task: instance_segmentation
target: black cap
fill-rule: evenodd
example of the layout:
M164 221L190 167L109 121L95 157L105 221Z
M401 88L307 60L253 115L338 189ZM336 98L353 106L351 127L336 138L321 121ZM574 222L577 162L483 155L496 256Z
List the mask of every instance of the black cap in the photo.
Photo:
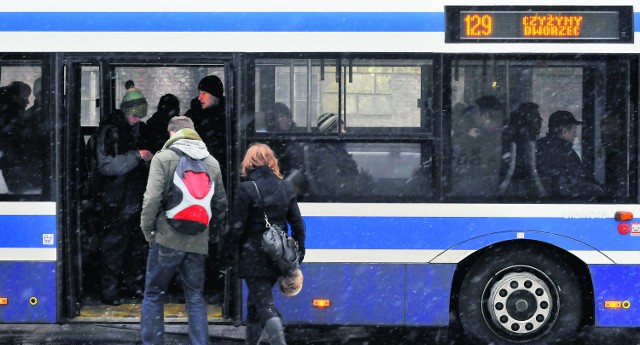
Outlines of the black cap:
M223 97L223 84L221 79L214 75L210 75L203 78L200 82L198 86L198 90L204 91L220 99Z
M577 120L571 112L567 111L556 111L550 115L549 119L548 128L551 129L560 128L572 125L580 125L583 123Z

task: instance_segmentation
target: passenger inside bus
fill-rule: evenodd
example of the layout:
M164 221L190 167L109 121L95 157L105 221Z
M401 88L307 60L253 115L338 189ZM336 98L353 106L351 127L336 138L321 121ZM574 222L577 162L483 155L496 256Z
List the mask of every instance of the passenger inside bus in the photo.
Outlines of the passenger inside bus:
M201 109L192 102L192 107L185 115L189 117L193 120L196 131L205 143L209 152L219 163L224 182L227 172L227 147L225 106L224 85L221 79L215 75L208 75L200 80L198 87L199 94L197 99L200 103ZM216 258L218 245L217 243L209 243L209 254L207 258L205 272L206 277L205 292L209 303L217 303L221 302L224 279L221 272Z
M268 132L293 132L298 131L296 123L293 120L293 115L291 111L288 106L284 104L276 101L266 113L265 116L266 128Z
M367 171L361 171L356 162L346 149L344 143L338 142L320 142L314 146L313 154L308 156L310 169L309 176L311 180L309 183L315 194L331 196L340 195L363 195L370 194L373 186L373 178ZM342 132L347 131L344 125L338 125L339 120L337 115L332 113L324 113L318 119L318 131L324 134L337 133L339 129Z
M139 120L147 115L147 106L146 99L138 89L129 89L124 96L120 105L121 110L116 110L108 120L100 124L97 141L97 161L100 172L104 177L102 189L102 219L107 220L102 225L102 236L101 240L102 254L101 283L102 294L101 299L104 304L121 305L121 290L130 297L141 298L144 284L144 270L146 257L145 242L139 227L142 198L148 174L148 163L154 155L143 147L142 128L146 125Z
M154 154L161 149L165 143L170 138L166 130L170 120L174 117L180 115L180 100L174 95L169 93L162 96L159 101L156 112L153 115L147 122L147 137L149 150Z
M185 115L193 120L196 130L206 144L208 150L219 162L223 175L226 176L227 172L227 157L226 126L225 107L224 86L220 78L215 75L210 75L201 79L198 85L198 100L201 106L201 110L195 105Z
M452 195L485 196L495 195L498 190L498 180L500 168L500 159L502 151L501 138L503 116L503 109L499 100L494 96L482 96L476 100L475 105L466 107L462 112L453 130L452 141L453 153L452 178Z
M603 194L603 190L589 174L583 165L580 156L573 150L573 143L577 136L577 126L583 123L577 120L571 112L559 110L549 115L548 130L547 136L538 140L536 157L538 170L544 187L551 197L586 199L591 199Z
M41 112L40 102L27 110L32 89L29 85L21 81L14 81L0 89L0 111L2 115L3 126L1 130L2 142L1 169L9 192L15 194L39 194L42 189L43 164L45 157L48 138L46 131L46 121L40 120ZM35 91L36 82L33 87ZM35 95L37 100L39 95Z
M517 109L510 113L509 122L503 133L503 151L500 175L500 187L499 194L509 196L538 197L544 196L545 192L539 178L535 164L536 142L541 130L542 122L538 104L531 102L524 102L519 105Z

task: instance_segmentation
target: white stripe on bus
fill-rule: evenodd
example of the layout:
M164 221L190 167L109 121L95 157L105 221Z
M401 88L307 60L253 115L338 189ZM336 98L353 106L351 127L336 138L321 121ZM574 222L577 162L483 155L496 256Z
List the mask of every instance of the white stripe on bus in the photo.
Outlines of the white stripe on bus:
M77 52L99 52L108 51L131 52L158 52L158 41L172 47L172 51L187 52L291 52L294 46L296 52L334 52L355 51L359 52L456 53L539 53L553 48L553 52L559 54L593 53L600 54L605 50L619 54L636 54L640 48L640 39L633 44L603 44L593 43L577 45L573 43L556 44L548 43L499 43L469 44L463 43L445 44L443 32L250 32L134 32L135 40L131 39L133 33L121 32L0 32L0 39L3 43L3 51L49 52L54 51ZM198 45L193 42L216 41L215 45ZM369 42L373 39L379 44L373 48ZM415 42L427 42L422 45Z
M596 204L472 204L446 203L413 203L409 204L395 203L391 204L379 203L299 203L300 209L303 216L327 217L335 216L354 217L412 217L479 218L495 217L506 218L556 218L579 219L613 219L615 211L632 211L636 216L640 216L640 206L635 204L620 204L616 205Z
M0 202L0 215L56 215L56 202Z
M57 261L57 252L56 248L0 248L0 261Z
M309 263L360 263L383 264L423 264L427 263L436 264L457 264L465 258L475 252L474 250L449 250L443 253L443 250L406 250L368 249L353 250L339 249L307 249L304 262ZM587 264L593 265L610 264L640 264L640 251L603 251L605 252L574 250L571 253Z

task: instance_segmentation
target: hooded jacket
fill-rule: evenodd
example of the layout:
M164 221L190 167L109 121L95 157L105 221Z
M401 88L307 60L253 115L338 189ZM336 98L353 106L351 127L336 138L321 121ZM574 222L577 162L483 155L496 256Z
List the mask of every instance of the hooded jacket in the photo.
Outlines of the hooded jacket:
M146 190L144 194L141 218L141 228L147 242L156 242L161 245L172 249L201 254L208 254L208 244L217 240L220 230L226 215L228 204L219 165L216 159L209 154L204 143L195 131L190 129L182 129L174 134L165 144L163 148L152 159ZM188 235L177 232L168 223L163 205L163 201L168 194L173 183L173 176L180 158L178 154L167 148L175 148L195 159L202 159L214 181L214 194L211 202L212 220L209 224L215 226L218 231L213 231L209 228L200 234L194 235Z

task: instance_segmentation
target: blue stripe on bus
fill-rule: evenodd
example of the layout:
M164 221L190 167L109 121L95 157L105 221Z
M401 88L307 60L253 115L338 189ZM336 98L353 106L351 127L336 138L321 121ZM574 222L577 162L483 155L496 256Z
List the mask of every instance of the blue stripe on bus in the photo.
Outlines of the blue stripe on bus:
M460 244L456 249L475 250L483 241L462 242L492 233L505 232L503 238L516 239L516 232L529 232L528 238L534 239L543 235L556 236L566 250L585 250L588 245L600 250L637 250L640 245L640 236L620 235L617 230L618 223L612 219L530 218L507 218L489 217L485 218L411 217L322 217L309 216L304 217L307 229L305 245L307 249L444 249Z
M157 12L1 12L0 17L0 31L9 32L17 31L26 32L443 32L445 25L444 12L396 12L392 13L376 12L217 12L198 13L192 12L161 13ZM634 32L640 32L640 13L634 13Z
M56 230L56 219L54 215L0 215L0 247L9 248L52 248L56 247L56 240L55 236ZM51 240L51 244L45 244L44 235L53 236L46 239L47 242Z
M185 12L169 13L147 12L2 12L0 16L0 31L45 32L444 32L444 13L422 12L373 13L351 12L243 12L203 13Z

